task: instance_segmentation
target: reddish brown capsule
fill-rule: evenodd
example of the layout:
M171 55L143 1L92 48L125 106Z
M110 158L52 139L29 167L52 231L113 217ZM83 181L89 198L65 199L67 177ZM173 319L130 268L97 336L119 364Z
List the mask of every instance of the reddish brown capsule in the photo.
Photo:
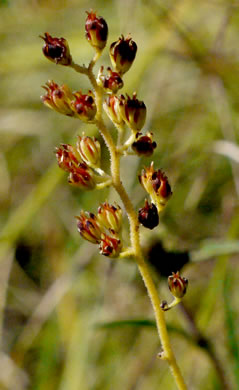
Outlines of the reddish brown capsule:
M172 193L171 188L169 184L167 176L160 170L153 172L152 177L152 182L153 188L156 194L160 195L162 198L167 199L171 196Z
M102 50L105 46L107 41L108 31L108 27L106 21L101 17L97 17L95 12L91 11L92 12L87 12L87 18L85 24L85 29L86 37L87 39L94 48Z
M73 101L71 106L76 115L77 116L82 120L86 122L93 120L95 116L96 112L96 107L92 92L90 90L88 94L82 94L81 92L77 92L73 94L75 98L75 100Z
M144 156L148 157L152 155L154 150L155 149L157 145L155 141L152 140L152 133L148 133L145 135L140 135L140 132L137 136L136 141L132 144L132 148L135 152L136 154L140 156Z
M157 207L159 213L164 206L165 206L168 200L172 194L171 188L169 184L167 176L160 170L154 170L153 161L150 166L142 170L141 175L139 175L139 180L141 184L151 197L152 200Z
M66 85L59 86L59 85L52 81L48 81L45 86L42 87L46 90L46 94L42 96L41 97L42 102L48 107L62 114L69 116L75 116L74 112L71 108L71 101L74 97L69 87Z
M116 235L115 237L112 232L112 235L107 235L103 233L101 237L100 246L99 244L100 253L105 256L107 256L113 258L118 257L120 252L122 248L122 244L120 240L119 240Z
M109 74L108 76L102 76L102 83L104 88L109 91L114 93L118 93L116 92L123 87L123 81L118 73L112 71L111 68L107 68L107 70Z
M188 280L185 278L180 276L179 271L176 273L173 272L172 275L168 277L168 285L171 292L173 296L177 298L181 298L185 295L187 288L188 284Z
M78 167L72 167L70 174L68 178L68 183L75 186L85 190L90 190L94 189L96 184L93 171L84 163L80 163Z
M70 65L72 61L72 58L70 52L69 46L67 40L63 38L54 38L47 32L46 31L45 36L40 36L45 42L45 43L42 50L46 58L53 62L66 66Z
M141 130L144 125L146 117L146 107L143 101L139 101L137 98L137 94L133 92L133 96L131 99L127 94L127 99L122 95L120 96L119 109L122 119L125 121L132 131L136 131L137 132Z
M118 41L112 43L110 47L110 56L111 62L113 66L116 70L118 73L123 74L128 71L132 64L135 58L137 50L137 46L135 42L134 42L130 36L126 37L125 39L123 35L118 39Z
M158 225L159 221L159 217L158 213L157 208L153 203L151 204L150 205L146 199L145 201L145 205L144 207L139 209L138 218L139 222L145 227L151 229L153 229Z
M121 228L122 224L122 210L119 205L112 205L107 202L105 202L99 206L98 211L97 217L101 224L107 229L112 230L115 232L119 232Z
M96 217L93 213L86 213L82 211L80 215L76 217L78 221L77 223L77 227L80 234L83 238L95 244L99 243L100 241L102 232L99 224Z
M78 166L81 161L80 157L77 152L75 148L71 145L67 144L61 144L61 146L57 148L56 149L56 155L58 164L60 168L68 172L70 172L73 168Z
M68 181L69 183L82 189L89 190L94 189L96 184L94 176L94 172L84 163L82 162L81 158L76 149L72 146L67 144L63 144L58 148L56 148L56 155L59 167L69 173Z

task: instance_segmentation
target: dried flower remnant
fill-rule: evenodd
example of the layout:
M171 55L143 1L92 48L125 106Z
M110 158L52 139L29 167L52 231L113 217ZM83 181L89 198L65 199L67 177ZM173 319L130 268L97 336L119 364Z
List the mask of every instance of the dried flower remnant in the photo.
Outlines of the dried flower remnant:
M85 24L85 28L86 38L89 42L95 49L102 50L105 46L107 41L108 31L108 27L106 21L101 17L97 17L95 12L91 11L92 12L87 12L87 18Z
M108 235L103 233L101 237L101 239L99 247L100 252L102 255L114 258L118 257L120 253L122 248L122 244L120 239L119 239L112 231L110 235Z
M123 35L118 39L118 41L112 43L110 47L110 56L111 62L116 71L120 74L123 74L127 72L130 68L135 58L137 50L137 46L135 42L133 41L131 37L127 36L125 39Z
M98 219L103 226L107 229L112 230L116 233L120 231L122 224L122 209L117 205L111 205L107 202L105 202L99 206L97 215Z
M153 203L151 204L150 205L146 199L145 201L145 205L144 207L139 209L138 215L138 219L141 224L146 228L153 229L159 224L159 217L158 213L157 208Z
M120 95L119 110L122 118L127 124L130 128L133 131L137 132L141 130L144 125L146 118L146 107L143 101L139 101L137 98L137 94L133 92L133 96L131 99L127 94L125 99L124 95Z
M177 298L181 299L185 294L187 289L188 284L188 280L185 278L180 276L179 271L175 273L173 272L168 278L168 285L171 292L174 297Z
M96 107L93 93L89 90L88 94L84 94L83 95L81 91L73 93L75 99L71 104L72 109L75 113L76 116L83 121L88 122L93 120L96 114Z
M48 107L62 114L69 116L74 116L75 114L73 110L71 108L71 101L74 97L70 89L67 85L64 85L60 86L54 82L49 80L43 88L46 90L46 94L42 96L41 97L42 102Z
M100 225L97 220L96 216L92 213L86 213L83 211L81 211L80 216L77 216L77 227L80 234L84 239L89 241L95 244L99 244L101 239L102 231Z
M66 66L70 65L72 62L72 58L70 52L69 46L67 40L64 38L53 38L47 31L44 36L40 36L45 42L45 43L42 49L43 53L47 59L58 64Z
M153 140L152 135L153 134L148 132L146 135L141 135L139 132L136 136L136 141L132 144L132 148L135 153L140 156L143 156L148 157L152 155L154 151L154 150L157 146L156 142L154 141Z
M82 159L88 166L92 168L96 168L100 167L101 151L101 147L99 142L94 136L94 138L87 136L83 135L82 137L78 135L77 143L76 147Z

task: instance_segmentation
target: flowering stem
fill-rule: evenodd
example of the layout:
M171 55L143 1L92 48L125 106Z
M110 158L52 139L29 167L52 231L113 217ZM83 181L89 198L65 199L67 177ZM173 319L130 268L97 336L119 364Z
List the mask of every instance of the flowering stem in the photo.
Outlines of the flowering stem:
M161 308L157 290L148 269L148 267L144 260L139 238L139 225L136 213L130 200L120 179L120 174L119 157L114 144L110 135L103 122L103 120L98 118L98 126L110 152L111 158L111 171L114 188L118 193L125 207L128 217L130 225L130 234L131 242L135 259L152 303L153 308L155 315L159 335L163 349L163 354L162 358L167 360L169 364L179 390L185 390L186 386L171 347L167 330L164 314Z
M102 106L103 92L101 87L97 85L95 77L92 71L92 67L88 66L87 70L89 79L94 89L96 108L97 106L97 111L95 123L98 127L100 132L104 139L109 151L111 160L111 166L112 184L119 195L124 206L129 220L130 228L130 237L132 249L130 252L131 257L134 257L150 298L156 319L157 328L163 351L160 355L162 359L167 360L176 383L179 390L186 390L187 388L176 360L170 344L164 313L160 306L160 301L157 290L151 276L147 265L144 259L140 243L138 218L131 201L120 179L120 161L121 153L118 152L113 140L102 118ZM73 66L75 70L78 71L77 67Z
M171 347L167 330L164 314L160 306L160 301L157 290L155 286L147 266L144 260L140 244L138 219L136 213L125 189L120 179L120 155L117 153L115 145L103 121L102 117L98 117L97 124L102 135L109 150L111 158L111 166L112 182L115 189L119 195L123 203L127 213L130 225L130 236L133 252L135 259L152 303L153 308L155 315L159 335L163 349L163 354L162 358L167 360L169 364L176 383L179 390L186 390L186 386ZM97 110L101 110L98 105L102 106L102 95L97 95L97 91L95 91L96 94Z

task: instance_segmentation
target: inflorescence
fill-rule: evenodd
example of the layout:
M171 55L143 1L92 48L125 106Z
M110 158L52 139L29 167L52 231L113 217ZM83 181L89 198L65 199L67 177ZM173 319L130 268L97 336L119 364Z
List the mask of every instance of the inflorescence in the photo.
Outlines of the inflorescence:
M41 98L45 105L61 114L79 119L86 123L98 125L101 114L97 105L97 96L101 96L104 111L118 131L118 142L115 150L119 157L130 154L148 157L152 155L157 145L153 138L152 132L142 133L146 118L146 107L144 102L138 99L136 92L131 96L116 93L124 86L123 78L124 74L129 71L135 59L137 51L137 45L130 36L122 36L110 45L109 55L112 67L108 67L105 72L102 65L96 78L93 74L93 67L106 46L108 34L108 27L106 21L101 17L97 17L96 12L87 12L85 27L86 38L95 50L95 56L88 67L76 65L73 60L67 39L53 37L47 32L41 37L44 41L43 53L46 58L58 65L68 66L89 77L93 88L87 92L73 91L65 84L59 85L50 79L43 87L46 92ZM112 177L102 170L101 163L101 146L99 141L95 138L87 136L83 133L77 140L75 145L63 144L56 148L56 156L59 167L68 173L68 182L82 190L90 190L103 188L112 185ZM113 258L120 257L125 250L122 241L122 208L118 205L105 202L100 205L96 214L82 210L76 218L78 231L83 238L99 246L99 252L103 255ZM153 161L149 166L144 168L139 176L139 181L149 197L138 211L138 223L149 229L154 229L159 223L159 214L165 207L172 194L171 187L165 174L159 169L155 169ZM186 291L187 281L177 273L169 277L169 287L177 302L182 298ZM175 304L169 305L164 301L160 307L165 311ZM126 126L129 130L129 134L126 140Z

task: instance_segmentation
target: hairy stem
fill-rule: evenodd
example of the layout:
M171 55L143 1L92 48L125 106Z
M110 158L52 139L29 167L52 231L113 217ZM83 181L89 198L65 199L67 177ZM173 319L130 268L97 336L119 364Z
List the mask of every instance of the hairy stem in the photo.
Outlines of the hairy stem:
M169 364L179 390L185 390L186 386L171 347L167 330L164 314L160 306L160 300L158 296L158 293L151 276L147 265L144 260L140 244L139 233L139 225L136 213L130 200L120 179L120 171L119 156L116 151L115 146L111 137L102 120L98 119L98 126L110 152L111 158L111 170L113 186L119 195L123 203L127 213L130 225L130 235L131 243L134 253L135 259L152 303L153 308L155 315L159 335L163 349L163 358L167 360Z
M151 276L147 265L144 260L140 243L138 218L131 201L120 179L120 155L117 153L116 148L111 136L106 127L102 118L102 92L95 90L97 110L98 114L97 119L97 124L107 146L109 150L111 159L111 164L112 184L119 195L125 208L129 220L130 228L130 237L134 255L136 261L141 275L145 285L152 304L156 320L158 332L163 348L163 358L167 360L169 364L176 383L179 390L185 390L186 386L171 347L167 330L164 314L160 306L160 301L157 290Z
M131 256L134 257L150 298L156 319L157 328L163 351L160 355L162 359L167 360L176 383L179 390L186 390L187 388L176 360L170 344L164 313L160 307L160 301L156 287L151 276L147 265L144 259L140 244L139 227L138 218L131 201L120 179L120 153L118 153L113 140L102 118L102 104L103 92L102 88L98 86L92 70L95 63L101 53L97 53L87 69L89 79L94 89L95 99L97 110L96 118L95 122L109 150L111 161L111 166L112 184L119 195L127 213L130 226L130 237L132 248ZM77 65L73 68L83 74L82 69L77 70Z

